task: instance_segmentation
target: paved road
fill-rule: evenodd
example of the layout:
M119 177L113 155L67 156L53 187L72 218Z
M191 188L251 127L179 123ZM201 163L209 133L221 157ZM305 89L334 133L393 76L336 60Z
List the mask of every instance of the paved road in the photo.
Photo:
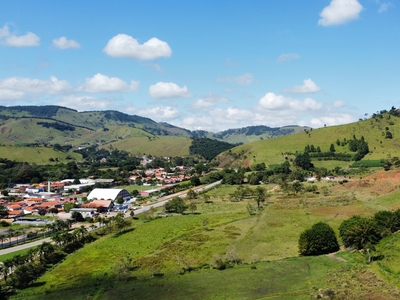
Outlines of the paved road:
M182 198L186 197L187 191L183 191L175 194L159 198L154 204L143 206L135 211L135 215L140 214L145 212L153 207L155 208L163 206L167 202L173 198L177 196L182 197ZM0 255L3 255L37 246L45 242L52 242L51 238L45 238L36 241L23 244L0 250ZM192 190L197 192L201 192L212 188L222 183L218 181L208 185L200 186ZM125 215L127 217L131 216L127 212ZM92 230L87 226L88 231Z
M45 238L43 239L42 239L24 244L22 244L8 248L2 249L0 251L0 255L8 254L14 252L21 250L27 249L33 247L38 246L43 243L46 242L51 242L51 239L49 238Z

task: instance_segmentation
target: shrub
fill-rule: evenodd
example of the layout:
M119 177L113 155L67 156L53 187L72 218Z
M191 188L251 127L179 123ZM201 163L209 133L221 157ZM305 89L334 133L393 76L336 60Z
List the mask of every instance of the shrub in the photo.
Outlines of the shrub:
M309 229L302 232L299 239L299 251L301 255L317 255L331 253L339 250L339 245L335 234L332 228L328 224L321 222L315 224Z

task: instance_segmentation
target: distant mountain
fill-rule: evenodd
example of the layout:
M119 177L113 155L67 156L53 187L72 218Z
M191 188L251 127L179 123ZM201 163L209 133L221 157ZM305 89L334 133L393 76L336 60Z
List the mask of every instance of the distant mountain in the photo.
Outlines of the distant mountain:
M202 137L227 142L232 144L245 143L291 134L309 129L308 127L290 126L273 128L266 126L251 126L243 128L231 129L217 133L202 131L192 131L163 122L158 123L149 118L123 113L115 110L79 112L73 109L52 105L46 106L0 106L0 144L5 145L49 145L59 144L63 146L68 145L73 149L94 145L129 151L133 153L145 153L155 155L179 156L189 154L189 148L194 137Z

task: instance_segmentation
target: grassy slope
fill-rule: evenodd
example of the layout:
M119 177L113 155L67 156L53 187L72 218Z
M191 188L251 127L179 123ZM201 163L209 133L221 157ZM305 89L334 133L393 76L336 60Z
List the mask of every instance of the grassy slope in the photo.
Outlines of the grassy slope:
M29 147L7 146L0 146L0 157L21 162L25 162L39 164L51 164L48 158L58 158L59 162L64 163L71 161L66 159L67 156L71 156L74 160L79 161L81 160L81 155L76 153L70 152L62 152L53 150L53 148L41 147Z
M243 145L235 148L230 151L238 157L235 161L233 156L226 152L218 157L222 166L233 162L236 165L250 165L263 162L270 164L283 163L285 160L285 156L294 157L286 154L288 153L303 152L306 145L310 145L319 146L323 152L329 151L330 145L334 144L336 152L350 153L347 146L337 146L336 142L338 138L341 142L345 137L348 140L353 138L353 134L358 138L364 135L365 140L369 145L370 152L364 159L374 160L385 159L389 156L397 156L400 144L400 138L396 134L400 129L400 118L386 116L382 119L370 119L344 125L327 127L313 130L308 132L308 134L304 132L291 135ZM330 168L338 165L343 167L349 164L348 162L321 162L315 161L315 166L324 166ZM385 139L384 133L387 126L393 135L393 139ZM394 121L394 125L389 124Z
M212 190L210 194L213 204L197 203L199 214L165 218L146 223L137 222L134 230L118 236L102 238L71 255L62 263L38 280L35 287L23 291L23 299L49 299L62 293L64 299L72 299L88 297L88 299L110 299L116 295L126 295L126 299L131 299L132 294L125 294L134 289L137 299L155 299L163 294L163 299L183 299L201 297L223 299L249 299L278 294L278 298L298 297L306 299L310 296L312 286L327 287L333 284L329 279L331 273L340 274L343 263L338 263L324 257L298 258L297 242L301 232L316 222L324 221L331 225L336 232L341 221L355 214L370 216L378 210L396 208L398 193L392 190L400 183L400 172L392 171L367 175L362 180L354 179L344 185L333 183L318 183L327 187L329 192L328 196L308 194L290 198L277 194L270 199L271 204L258 216L248 216L246 206L250 199L237 203L229 202L227 195L235 190L235 187L225 186ZM182 276L177 274L185 265L194 267L206 264L212 264L217 258L238 257L245 263L250 264L256 262L257 270L253 270L246 264L221 272L206 268ZM130 282L109 283L117 271L115 267L118 260L128 255L132 258L137 269L130 274L138 279ZM375 283L380 279L371 273L372 279L350 277L359 285L358 293L363 293L371 280ZM149 275L156 270L165 274L164 278L153 278ZM343 288L344 281L339 281L343 274L336 279L335 287ZM203 223L207 218L208 222L206 231ZM347 271L352 265L346 264ZM373 287L374 292L381 291Z
M120 150L125 150L132 153L144 153L159 156L188 156L191 142L189 138L169 136L163 136L157 137L140 129L124 126L108 124L108 131L102 131L104 129L92 130L76 127L75 131L64 132L50 128L45 128L35 123L42 121L49 122L47 119L24 118L22 119L5 121L0 128L0 144L7 145L13 145L22 141L25 143L45 143L65 145L66 144L71 145L76 148L81 145L88 145L99 144L107 148L111 146ZM9 152L2 148L2 156L13 160L24 161L29 157L29 161L37 163L44 163L51 157L63 160L63 155L59 155L48 151L42 151L39 158L37 150L19 150L15 153ZM97 113L93 113L91 118L99 117ZM91 126L96 121L91 121L91 123L86 125ZM73 153L68 153L72 156L76 157L77 155ZM77 123L82 123L80 119ZM23 155L29 153L28 156Z

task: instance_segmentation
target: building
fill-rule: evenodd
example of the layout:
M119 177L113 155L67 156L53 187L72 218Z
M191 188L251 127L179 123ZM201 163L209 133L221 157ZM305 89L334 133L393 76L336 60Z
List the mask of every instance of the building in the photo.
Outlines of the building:
M114 203L116 201L118 197L123 197L121 198L125 200L123 201L127 201L131 199L129 192L124 189L116 189L98 188L94 188L87 197L88 200L110 200Z

